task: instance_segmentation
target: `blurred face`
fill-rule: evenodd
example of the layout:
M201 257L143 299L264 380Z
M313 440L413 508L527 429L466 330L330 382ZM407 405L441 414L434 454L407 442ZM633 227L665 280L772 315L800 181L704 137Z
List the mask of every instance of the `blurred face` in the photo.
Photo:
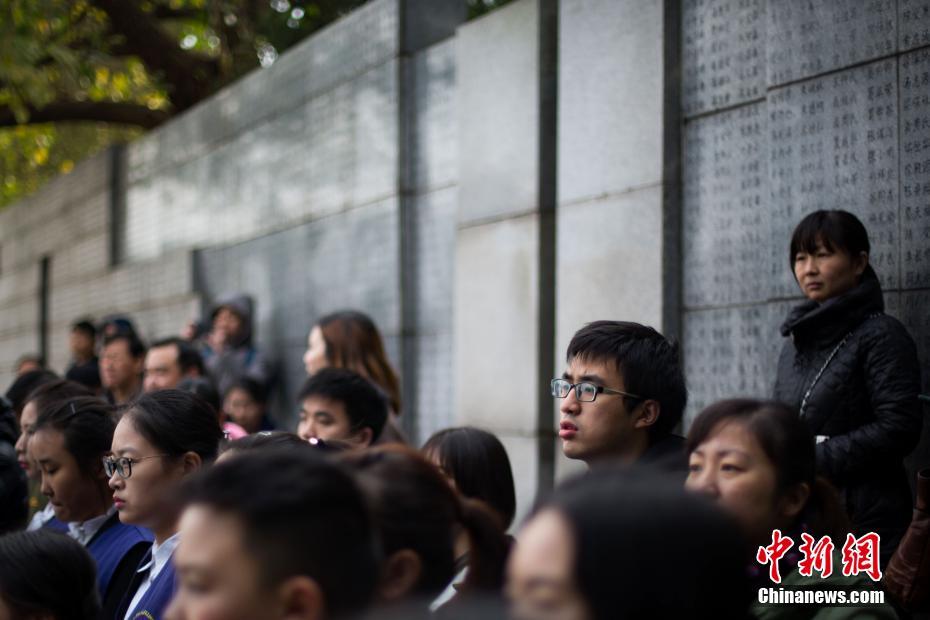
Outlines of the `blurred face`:
M174 388L179 383L183 376L178 360L178 351L174 344L150 349L146 354L144 366L144 391L148 393L158 390Z
M133 460L130 477L125 479L115 472L109 479L109 486L113 492L113 499L119 513L120 520L124 523L143 526L154 530L163 527L165 498L173 491L184 475L184 469L180 459L159 456L162 452L146 440L136 429L131 415L126 415L118 423L114 433L111 451L114 458L127 457Z
M20 376L28 372L39 370L43 369L37 360L26 359L20 363L16 370L16 375Z
M130 354L128 341L121 339L112 342L104 347L100 363L101 382L104 388L122 390L129 389L136 385L144 369L144 358L135 358Z
M627 455L633 450L634 436L637 432L631 412L627 410L623 397L615 394L598 393L594 402L582 402L577 399L577 389L572 389L566 398L560 401L560 426L559 435L562 442L562 450L566 457L590 462L600 459ZM617 390L626 391L624 382L614 364L601 361L583 360L575 357L568 366L562 377L572 383L587 382Z
M70 334L70 348L73 356L77 358L88 358L93 356L94 350L94 338L82 331L77 330L73 330Z
M868 256L864 253L858 257L854 257L843 251L828 250L823 243L818 242L816 250L812 253L801 250L794 256L794 274L801 290L808 299L821 303L847 292L856 286L868 263Z
M20 420L21 433L15 445L15 450L18 461L20 465L26 472L29 477L35 477L39 474L32 466L32 460L27 453L29 436L36 421L38 413L34 401L30 401L24 406Z
M222 334L226 340L235 339L239 334L242 328L242 320L237 313L228 308L224 307L219 309L214 317L212 325L212 329L218 333Z
M565 518L555 509L547 509L536 515L519 533L516 544L508 562L506 591L511 604L511 615L518 620L582 620L592 617L578 588L574 577L575 547L572 532Z
M321 396L312 396L302 400L297 433L300 437L306 440L317 438L326 441L341 441L361 447L367 446L372 438L371 429L366 428L356 431L352 430L350 420L343 403L338 401Z
M223 407L226 414L232 421L241 426L249 433L254 433L260 431L263 412L261 405L253 399L246 390L238 388L233 388L227 394L224 400Z
M308 375L312 375L329 365L326 355L326 344L321 330L319 326L314 326L311 330L308 337L308 347L303 357L304 364Z
M30 451L38 466L41 477L41 491L48 499L58 519L65 522L73 521L82 522L101 515L106 511L110 503L107 491L103 485L104 475L101 467L95 468L95 473L91 474L80 471L77 461L67 449L64 433L50 428L42 428L30 438Z
M752 543L769 540L773 529L784 526L785 515L776 495L776 469L755 438L742 423L724 421L715 428L706 441L699 445L689 456L689 474L685 484L687 489L706 494L736 518Z
M177 592L166 614L168 620L230 620L283 617L283 611L273 592L262 587L261 574L256 560L245 551L243 544L244 533L237 518L227 513L217 511L202 505L193 505L185 510L180 523L180 540L173 557L179 580Z

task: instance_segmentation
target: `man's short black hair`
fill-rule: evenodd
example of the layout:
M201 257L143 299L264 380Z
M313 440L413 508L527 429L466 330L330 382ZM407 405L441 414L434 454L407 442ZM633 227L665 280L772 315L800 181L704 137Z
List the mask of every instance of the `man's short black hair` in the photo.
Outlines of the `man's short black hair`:
M653 328L632 322L602 320L587 324L574 335L568 347L567 358L569 362L575 358L614 363L624 382L624 390L646 399L658 401L660 405L659 419L650 427L650 440L654 442L668 435L681 420L687 400L687 392L678 343L664 337Z
M111 344L118 341L125 341L130 355L136 359L143 358L146 353L146 347L139 337L133 332L119 332L104 338L103 348L105 348Z
M202 356L190 342L181 338L175 337L171 337L155 341L149 348L149 350L162 347L171 346L175 346L177 353L177 361L180 367L182 373L187 373L195 368L199 375L205 376L206 372Z
M364 609L371 599L376 583L379 563L373 525L361 491L352 477L344 468L312 450L277 448L250 452L220 463L197 474L185 485L182 495L187 505L201 505L233 516L240 522L244 534L241 546L258 562L263 587L272 587L293 576L302 575L314 579L323 590L327 617L339 617Z
M93 323L90 319L81 319L72 324L71 332L81 332L83 333L92 339L96 339L96 329Z
M345 408L352 430L357 431L367 427L373 431L372 440L378 438L386 422L388 414L387 401L384 395L369 381L357 373L343 368L324 368L313 375L305 382L298 395L298 400L302 401L313 396L321 396L342 403Z

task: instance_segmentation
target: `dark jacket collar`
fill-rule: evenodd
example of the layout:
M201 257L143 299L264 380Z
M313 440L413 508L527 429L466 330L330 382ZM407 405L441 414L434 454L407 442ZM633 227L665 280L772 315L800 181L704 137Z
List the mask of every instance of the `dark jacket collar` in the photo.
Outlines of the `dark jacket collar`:
M671 434L650 444L646 451L638 458L638 463L656 468L666 473L679 474L685 476L688 471L688 457L685 450L685 439L679 435Z
M872 314L883 312L884 308L883 296L880 284L874 270L869 266L863 274L860 283L847 293L828 300L822 304L809 300L793 308L780 328L783 336L791 334L796 342L827 343L834 342L850 331L867 317Z

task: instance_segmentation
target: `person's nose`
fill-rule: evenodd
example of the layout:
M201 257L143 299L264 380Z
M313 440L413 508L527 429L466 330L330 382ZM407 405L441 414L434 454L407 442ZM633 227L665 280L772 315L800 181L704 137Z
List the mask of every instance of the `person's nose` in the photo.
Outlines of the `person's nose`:
M49 498L53 497L54 493L52 488L48 480L48 476L44 473L41 474L40 492L45 496Z
M573 387L569 391L565 398L562 401L560 405L560 412L566 415L579 415L581 408L581 404L577 397L577 388Z
M108 479L108 486L113 490L117 490L123 486L124 484L123 478L114 470Z
M818 267L816 259L812 256L807 256L802 262L801 269L801 273L805 275L816 275L818 272Z

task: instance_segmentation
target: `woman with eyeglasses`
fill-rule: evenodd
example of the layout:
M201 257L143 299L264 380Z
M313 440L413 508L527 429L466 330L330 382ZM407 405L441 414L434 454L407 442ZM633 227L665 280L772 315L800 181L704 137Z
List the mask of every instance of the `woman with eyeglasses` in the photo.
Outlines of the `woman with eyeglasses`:
M223 435L214 411L204 400L194 394L177 390L162 390L144 395L123 415L113 435L111 455L104 462L115 506L122 522L146 527L154 533L154 544L142 560L133 579L120 604L113 609L105 608L103 617L119 620L140 618L159 619L173 596L175 585L175 576L171 558L177 543L179 509L173 502L173 494L180 482L216 458L218 445Z
M141 528L119 522L100 459L109 451L115 425L112 408L99 398L85 396L46 402L29 431L29 450L37 466L41 481L40 490L53 508L55 517L67 527L66 533L87 549L96 564L98 589L101 602L113 599L117 602L128 585L137 564L151 543L151 533Z

